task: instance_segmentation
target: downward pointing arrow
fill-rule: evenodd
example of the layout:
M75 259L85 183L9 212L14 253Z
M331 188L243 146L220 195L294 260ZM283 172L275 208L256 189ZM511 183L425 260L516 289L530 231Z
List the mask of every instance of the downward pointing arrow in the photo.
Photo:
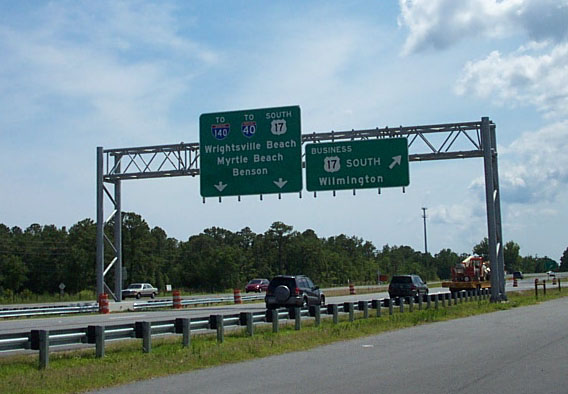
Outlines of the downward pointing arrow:
M275 185L279 187L281 189L286 185L288 181L284 180L281 178L280 177L278 181L273 181Z
M392 157L393 161L389 166L389 169L393 169L395 165L400 165L401 163L402 156L400 155Z
M215 185L212 185L220 192L222 192L225 188L227 185L228 184L223 184L220 180L219 183Z

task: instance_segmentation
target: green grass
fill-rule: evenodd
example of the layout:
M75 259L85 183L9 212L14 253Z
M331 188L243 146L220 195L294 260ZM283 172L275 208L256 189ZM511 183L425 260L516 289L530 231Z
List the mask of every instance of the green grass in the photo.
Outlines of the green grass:
M42 371L38 370L38 355L0 357L0 392L21 393L62 393L86 391L141 380L278 354L309 349L334 342L372 335L403 328L536 304L533 292L509 294L509 302L492 304L487 301L464 303L435 310L433 302L431 309L418 311L417 304L413 313L399 313L397 308L392 316L388 316L388 310L383 307L383 317L362 319L362 313L357 312L355 322L349 323L346 315L341 315L340 324L333 325L331 319L323 318L321 327L315 327L312 321L302 321L302 329L297 332L292 324L282 325L278 334L272 334L270 326L255 326L255 337L247 337L244 330L225 331L225 343L217 344L215 335L194 335L189 348L181 347L181 336L153 339L152 353L142 354L140 339L107 345L105 357L101 359L94 358L94 349L52 353L48 369ZM561 293L549 291L546 300L561 297ZM371 316L375 315L375 310L368 310ZM541 296L538 301L542 302L545 298Z

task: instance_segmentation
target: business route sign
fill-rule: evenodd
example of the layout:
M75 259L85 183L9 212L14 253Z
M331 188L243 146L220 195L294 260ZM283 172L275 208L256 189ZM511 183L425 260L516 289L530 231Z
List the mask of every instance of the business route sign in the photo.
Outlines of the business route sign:
M408 144L406 138L393 138L389 139L383 139L328 143L314 143L306 145L306 182L308 191L319 191L353 189L399 187L409 185L409 173Z
M204 114L200 115L200 192L202 197L208 197L298 192L302 189L301 131L300 106L283 107L224 112Z

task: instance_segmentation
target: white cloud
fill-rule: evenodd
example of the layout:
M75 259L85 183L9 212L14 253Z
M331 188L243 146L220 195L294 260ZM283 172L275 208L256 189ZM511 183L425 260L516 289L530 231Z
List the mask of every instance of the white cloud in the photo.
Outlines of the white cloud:
M551 208L550 203L562 203L561 197L568 184L568 157L566 153L568 149L568 119L545 127L535 132L524 133L508 147L502 148L499 157L501 201L506 204L524 204L533 209L544 209L549 212ZM484 180L480 178L471 183L470 189L481 191L484 187ZM538 207L533 204L543 203L543 207Z
M0 49L4 55L0 71L0 102L3 112L2 117L16 127L23 122L32 123L43 116L58 117L58 111L53 105L58 102L66 106L64 120L68 121L76 116L84 120L86 116L96 120L96 128L116 134L143 136L168 128L168 111L176 98L188 91L195 76L218 61L217 54L177 32L173 8L163 4L110 2L93 4L70 3L54 3L47 5L36 14L32 28L24 28L17 23L0 27Z
M525 33L529 39L537 41L547 40L560 41L568 38L568 0L446 0L399 0L401 11L399 18L399 26L408 27L409 33L403 52L407 54L421 51L429 48L444 49L466 38L479 36L490 37L506 37L519 32Z
M568 115L568 43L554 46L545 54L528 54L526 46L512 55L503 55L498 51L491 52L485 59L474 62L468 62L464 68L462 77L458 82L456 92L462 96L471 92L481 97L489 97L498 102L514 105L533 105L550 117Z

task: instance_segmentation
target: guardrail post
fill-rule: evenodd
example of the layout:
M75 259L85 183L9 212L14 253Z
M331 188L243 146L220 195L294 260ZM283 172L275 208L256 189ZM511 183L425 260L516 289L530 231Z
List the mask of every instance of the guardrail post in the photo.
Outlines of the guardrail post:
M96 349L95 356L96 358L100 358L104 357L105 353L105 327L103 326L96 326L94 327L95 335Z
M539 282L538 278L535 278L534 282L535 288L535 298L538 299L538 282Z
M414 297L410 297L408 298L409 304L409 312L413 312L414 308Z
M245 317L246 320L247 334L248 335L252 337L254 334L254 327L253 316L252 312L246 312Z
M105 351L105 326L99 326L89 325L87 328L87 343L96 345L95 357L100 358L104 357Z
M301 308L297 307L296 306L293 310L295 322L295 330L300 330L301 328Z
M309 315L315 318L315 322L314 325L315 327L319 327L321 323L321 307L320 305L316 305L314 306L310 306L309 309Z
M423 295L419 295L418 298L418 309L421 310L423 309Z
M431 301L433 296L431 295L427 295L427 309L431 309Z
M336 304L331 304L329 305L328 306L328 315L330 312L333 316L333 324L338 324L339 320L338 311L338 305Z
M358 304L358 309L363 311L363 318L367 319L369 317L368 306L368 301L359 301Z
M436 294L434 296L435 305L435 309L438 310L439 308L439 296L440 295Z
M458 301L458 293L457 291L452 294L453 302L454 305L457 305Z
M353 322L354 320L354 306L352 302L345 302L344 305L344 312L348 312L349 314L349 322Z
M150 353L151 351L151 323L147 321L142 321L144 322L141 322L143 341L143 353Z
M560 281L561 281L559 277L558 279L558 289L560 293L561 291L561 286Z
M445 308L446 306L446 299L445 294L442 294L440 295L442 307Z
M546 280L543 280L543 284L542 282L543 288L543 295L546 296Z
M393 299L391 298L388 299L389 315L393 315L394 310Z
M279 317L278 310L276 309L271 309L270 312L271 312L272 322L272 332L274 333L278 333L279 331Z
M216 325L217 339L217 343L223 343L224 341L224 326L223 315L215 315Z
M372 302L372 308L376 309L376 317L381 317L381 300L373 299Z
M404 313L404 298L402 297L398 297L397 299L399 303L399 309L400 313Z
M39 369L46 369L49 364L49 330L38 330L38 336L39 344L38 348L39 352Z
M185 347L189 347L191 338L191 334L189 333L191 332L190 325L190 319L188 318L176 318L175 321L175 332L178 334L182 334L182 346Z

